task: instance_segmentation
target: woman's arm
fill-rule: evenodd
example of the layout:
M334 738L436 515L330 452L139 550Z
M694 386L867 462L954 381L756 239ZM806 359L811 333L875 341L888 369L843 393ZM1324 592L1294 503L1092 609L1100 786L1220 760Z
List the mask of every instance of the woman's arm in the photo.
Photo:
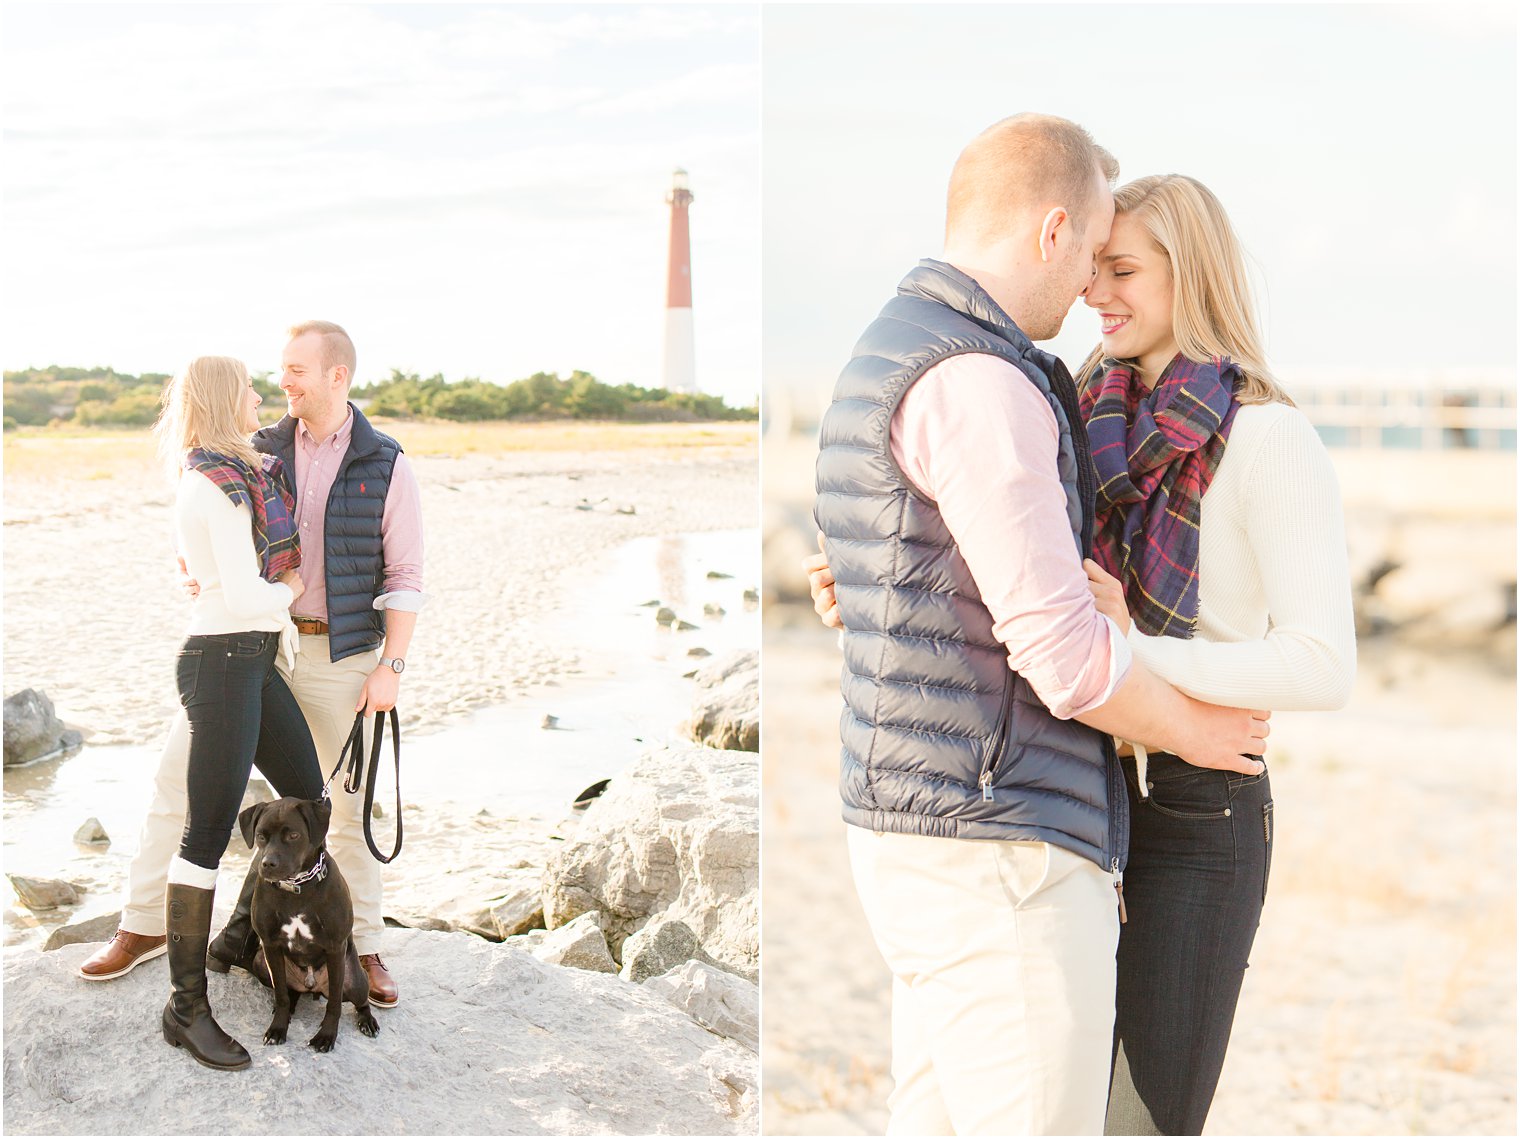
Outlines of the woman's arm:
M189 507L204 524L227 611L235 616L253 618L278 615L292 604L294 593L288 585L264 580L260 575L258 558L253 545L251 511L245 506L234 505L224 492L198 471L186 470L182 476Z
M1294 413L1281 415L1271 426L1245 475L1242 524L1259 572L1269 615L1269 630L1262 639L1242 642L1212 642L1150 636L1132 630L1128 639L1136 657L1184 692L1208 703L1287 710L1327 710L1342 707L1349 698L1355 673L1355 637L1342 508L1337 479L1326 450L1306 418Z

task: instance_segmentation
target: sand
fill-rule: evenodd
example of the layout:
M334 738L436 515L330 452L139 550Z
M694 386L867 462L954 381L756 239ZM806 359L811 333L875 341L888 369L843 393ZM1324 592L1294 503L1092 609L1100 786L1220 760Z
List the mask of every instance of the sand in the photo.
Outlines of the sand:
M1514 1134L1516 1051L1514 626L1481 651L1442 655L1387 641L1364 641L1355 695L1341 713L1277 713L1270 758L1278 833L1270 889L1207 1134ZM839 651L808 609L768 605L764 638L763 899L763 1130L770 1134L881 1134L890 1090L888 978L851 885L836 791ZM1408 455L1336 457L1355 531L1365 536L1389 528L1405 537L1404 556L1439 566L1455 558L1481 563L1487 580L1514 575L1514 457L1459 457L1450 465ZM772 452L768 440L764 465L767 501L789 502L802 517L808 467L795 443ZM1475 507L1453 507L1452 483L1489 487ZM1390 472L1405 472L1401 499L1384 490ZM1453 540L1480 527L1483 540L1453 548ZM767 528L767 573L778 571Z

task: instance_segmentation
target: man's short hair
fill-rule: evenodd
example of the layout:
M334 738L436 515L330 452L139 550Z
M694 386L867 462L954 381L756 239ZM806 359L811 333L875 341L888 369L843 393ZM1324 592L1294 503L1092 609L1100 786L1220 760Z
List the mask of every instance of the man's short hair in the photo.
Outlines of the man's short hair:
M1006 235L1022 210L1063 205L1068 211L1077 235L1083 233L1096 196L1094 174L1100 170L1111 185L1119 176L1119 163L1080 126L1060 117L1024 112L1002 120L985 130L962 151L951 174L947 205L947 242L951 239L993 240Z
M324 373L341 364L347 366L349 382L353 382L356 365L356 353L352 340L340 325L326 321L312 320L296 324L289 329L289 338L294 339L309 333L318 333L321 337L321 351L320 362Z

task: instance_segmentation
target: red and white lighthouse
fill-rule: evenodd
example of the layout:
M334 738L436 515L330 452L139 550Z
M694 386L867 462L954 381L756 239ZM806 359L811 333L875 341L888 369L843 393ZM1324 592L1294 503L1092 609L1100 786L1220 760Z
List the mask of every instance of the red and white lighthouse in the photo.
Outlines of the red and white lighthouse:
M673 392L696 392L690 251L689 207L693 199L685 169L675 169L668 200L671 207L667 298L664 349L663 386Z

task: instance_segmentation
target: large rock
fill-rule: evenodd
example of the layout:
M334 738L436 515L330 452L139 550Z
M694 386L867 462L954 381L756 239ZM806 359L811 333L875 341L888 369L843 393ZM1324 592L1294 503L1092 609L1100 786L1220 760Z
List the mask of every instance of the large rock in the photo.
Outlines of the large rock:
M545 919L551 930L593 909L602 914L602 929L615 956L621 959L625 941L655 916L684 923L695 937L697 949L704 958L751 980L758 970L758 757L754 753L711 749L692 745L675 745L646 752L589 808L574 839L559 849L544 876Z
M756 984L697 961L688 961L668 972L644 982L645 987L660 993L702 1025L719 1035L739 1042L752 1051L758 1051L759 1035L759 992Z
M43 952L50 952L68 945L104 943L112 938L120 922L121 911L117 910L75 923L59 927L51 933L42 947Z
M696 957L700 952L696 936L686 922L663 916L656 916L625 940L622 947L622 968L619 975L634 983L640 983L676 968Z
M78 904L81 899L78 891L73 884L62 880L7 874L8 878L22 905L34 911L54 909Z
M618 973L618 967L609 950L601 926L601 915L596 911L588 911L566 925L545 933L541 940L530 951L536 958L549 964L607 973Z
M239 1073L211 1073L159 1040L158 1025L167 987L162 970L138 969L104 987L81 984L72 973L91 950L77 945L44 955L22 950L7 951L4 1038L5 1132L125 1135L147 1130L193 1134L753 1134L756 1129L756 1056L734 1042L717 1038L657 993L604 974L549 966L523 953L467 935L394 930L387 934L386 959L407 994L397 1009L376 1011L382 1028L373 1040L360 1035L346 1007L335 1051L321 1056L305 1046L323 1013L320 1001L302 1000L295 1007L289 1044L270 1048L259 1043L273 1012L270 993L242 971L209 975L209 998L220 1024L250 1049L253 1067Z
M52 701L43 693L29 688L5 698L3 710L4 767L21 764L53 754L78 748L83 741L80 732L66 729L56 715Z
M717 659L697 671L693 678L698 688L688 729L693 740L713 747L758 752L760 727L758 652L745 649Z

